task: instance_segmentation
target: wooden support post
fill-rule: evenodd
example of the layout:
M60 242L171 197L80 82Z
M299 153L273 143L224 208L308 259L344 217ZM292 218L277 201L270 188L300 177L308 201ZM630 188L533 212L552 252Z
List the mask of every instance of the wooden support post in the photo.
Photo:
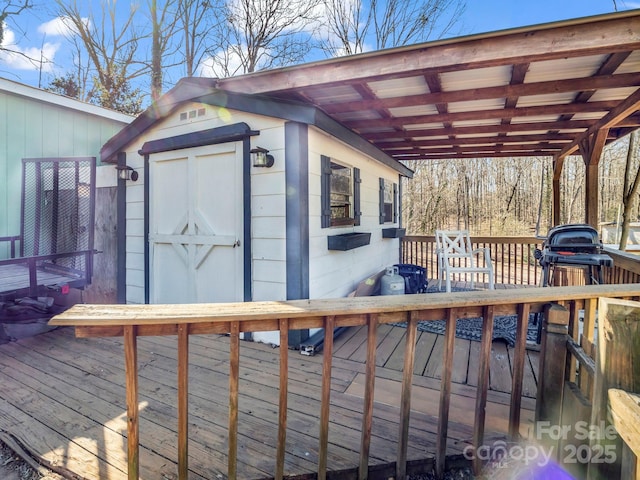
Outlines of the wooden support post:
M239 332L239 322L233 321L230 325L230 349L229 356L230 362L229 385L229 422L228 433L229 437L228 444L228 479L233 480L237 479L238 422L238 413L239 405L238 401L239 389L239 363L240 355Z
M599 202L599 178L598 166L606 141L609 129L607 128L601 128L594 133L584 138L579 144L579 148L585 164L585 222L597 229L598 228L599 218L598 206Z
M443 364L440 395L438 419L438 427L436 441L436 454L435 465L436 477L443 480L445 467L449 417L451 393L451 384L453 365L453 358L456 327L456 309L449 309L447 313L445 337L445 346L443 354Z
M609 389L608 394L609 404L608 411L616 430L624 441L624 446L622 457L622 465L621 478L632 480L640 479L640 431L640 395L631 393L618 389Z
M178 476L180 480L188 480L188 376L189 354L189 324L183 324L178 326Z
M564 157L555 158L553 163L552 192L552 225L555 226L559 225L561 220L560 217L561 193L560 182L560 178L564 162Z
M486 415L486 408L488 396L491 352L492 348L492 335L494 323L494 305L484 306L483 313L483 328L481 345L480 350L480 360L478 370L478 384L476 392L476 397L473 440L473 445L476 453L483 445ZM473 468L476 475L480 474L482 466L482 459L476 454L473 460Z
M367 320L368 327L367 342L366 377L366 383L364 399L359 468L358 471L358 480L366 480L368 477L368 470L374 402L375 375L376 363L377 337L377 328L378 322L377 315L370 314Z
M608 461L589 463L587 479L620 478L623 450L621 441L615 434L611 435L607 409L609 389L616 388L632 393L640 393L640 330L640 302L600 298L598 308L598 351L592 404L591 427L601 435L594 435L591 439L591 453L602 451ZM633 449L637 445L628 445Z
M318 471L317 480L326 480L327 476L328 445L331 385L333 347L333 333L335 326L335 316L327 316L325 319L325 341L323 347L323 361L322 380L321 403L320 419Z
M523 386L524 367L526 355L526 346L530 307L529 304L522 304L518 306L517 329L516 343L514 356L512 386L512 391L510 403L509 424L509 435L512 440L518 440L519 438L521 405Z
M137 337L136 326L124 326L124 346L127 408L127 429L128 463L128 480L136 480L139 478L139 426L138 403L138 386L137 363Z
M415 312L410 312L407 326L405 350L400 411L398 451L396 465L396 480L405 480L406 476L406 466L408 451L408 438L411 404L411 400L412 380L415 360L415 356L417 333L417 316Z
M586 164L585 173L585 188L586 192L585 203L585 222L597 229L599 222L598 206L599 198L599 183L598 179L599 175L597 163Z
M280 362L279 395L279 413L278 440L276 462L276 471L275 480L282 480L284 476L284 470L286 446L287 415L288 403L288 369L289 355L288 351L289 329L289 319L279 319L280 337Z
M547 438L546 432L552 431L554 427L561 425L561 410L565 377L569 315L569 310L557 304L549 304L545 308L541 341L539 376L537 395L535 420L536 437L553 449L554 453L558 453L558 436Z

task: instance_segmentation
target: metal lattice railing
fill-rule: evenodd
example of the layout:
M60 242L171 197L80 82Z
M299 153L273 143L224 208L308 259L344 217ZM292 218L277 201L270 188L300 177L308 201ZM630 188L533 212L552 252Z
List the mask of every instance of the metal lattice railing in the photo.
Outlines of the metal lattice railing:
M20 256L25 257L53 255L93 249L94 231L93 233L95 190L95 158L79 157L77 158L53 158L23 159L23 172L21 230L22 239ZM89 266L85 265L86 259L83 255L53 259L51 263L63 268L85 272Z

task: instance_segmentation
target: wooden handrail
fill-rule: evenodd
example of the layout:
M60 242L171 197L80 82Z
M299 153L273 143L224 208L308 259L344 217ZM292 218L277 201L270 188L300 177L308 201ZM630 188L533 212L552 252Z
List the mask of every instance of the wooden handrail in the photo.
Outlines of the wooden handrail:
M411 389L417 320L449 319L443 359L444 366L452 363L454 330L450 328L457 318L484 316L485 321L480 360L473 439L476 449L484 442L484 412L487 404L488 368L491 345L490 327L496 315L518 314L519 322L516 351L523 356L526 342L525 328L522 324L526 312L541 312L548 303L573 302L583 305L601 296L620 297L638 296L638 286L634 284L569 287L513 289L509 290L310 300L207 304L141 305L77 305L52 319L50 325L75 327L78 337L124 336L127 390L129 479L137 479L139 474L138 445L138 394L136 340L139 335L178 335L179 379L178 466L179 478L187 478L188 407L186 380L188 373L188 341L191 334L230 334L228 478L237 478L237 452L239 356L239 333L270 330L280 331L281 339L286 339L289 329L324 328L330 331L339 326L368 326L366 387L363 411L360 468L360 478L367 478L368 444L371 437L371 420L375 374L375 329L381 324L408 320L408 324L399 425L400 435L396 466L396 479L406 478L407 454L407 439L411 406ZM332 355L332 336L328 336L324 344L319 445L318 478L326 478ZM283 478L283 471L287 408L286 401L288 348L281 348L279 426L275 478ZM444 467L450 395L450 380L445 368L441 388L438 424L441 440L437 445L435 459L436 470L441 474ZM520 396L512 395L509 432L517 432L519 427ZM514 391L522 381L522 358L514 363Z
M542 247L542 239L530 236L502 236L498 237L482 236L471 236L472 248L489 248L494 267L496 283L519 285L539 285L541 274L541 268L538 261L534 258L535 249ZM429 278L438 278L439 274L437 266L436 241L434 236L422 236L410 235L402 238L401 243L401 255L402 263L415 264L426 268ZM459 275L458 279L465 280L464 275Z

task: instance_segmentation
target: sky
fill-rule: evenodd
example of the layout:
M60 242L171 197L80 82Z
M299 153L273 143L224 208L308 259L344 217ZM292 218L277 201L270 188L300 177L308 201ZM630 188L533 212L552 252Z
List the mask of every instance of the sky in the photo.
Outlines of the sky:
M614 12L616 4L618 11L640 8L640 0L581 0L467 0L467 7L454 36L459 36L494 31ZM0 54L0 77L34 86L47 86L56 75L62 75L71 68L70 48L62 33L60 25L51 9L53 2L49 0L35 0L40 2L39 7L19 16L15 26L5 33L4 43L13 41L14 47L37 58L42 50L45 56L54 59L54 66L41 70L35 66L16 57L11 58ZM128 4L128 0L119 0L119 5ZM96 2L100 0L80 0Z

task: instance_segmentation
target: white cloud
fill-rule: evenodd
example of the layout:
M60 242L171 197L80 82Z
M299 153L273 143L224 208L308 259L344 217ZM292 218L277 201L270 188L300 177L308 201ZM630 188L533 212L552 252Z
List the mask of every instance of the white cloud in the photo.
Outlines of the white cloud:
M66 36L72 33L72 29L68 27L68 25L64 18L60 17L57 17L38 26L37 31L47 36Z
M48 36L61 36L68 37L77 34L77 29L73 24L69 17L57 17L38 26L38 32ZM82 20L85 25L90 26L90 20L83 16Z
M31 47L23 48L16 44L15 33L4 24L4 37L2 43L3 50L0 53L0 62L8 67L19 70L37 70L42 69L43 72L50 72L53 68L53 61L56 54L60 47L60 43L52 43L46 42L41 47Z
M237 73L243 73L242 62L237 52L230 48L225 52L220 51L216 55L205 58L198 67L198 74L203 77L224 78L228 76L232 76Z

